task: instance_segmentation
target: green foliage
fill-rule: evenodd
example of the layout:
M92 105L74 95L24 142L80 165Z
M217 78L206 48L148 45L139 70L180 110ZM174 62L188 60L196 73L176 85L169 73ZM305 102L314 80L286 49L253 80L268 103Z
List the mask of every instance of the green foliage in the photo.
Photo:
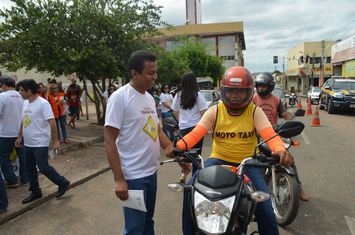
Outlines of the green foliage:
M57 76L70 74L75 72L80 80L90 80L95 88L100 87L104 89L105 83L99 86L99 82L108 79L114 79L127 76L126 67L129 56L132 52L138 49L147 48L148 40L158 34L157 27L166 25L160 18L160 7L153 5L151 0L25 0L12 0L14 6L9 9L0 10L0 18L4 18L4 22L0 23L0 65L11 71L15 71L21 68L28 70L33 69L42 72L48 72ZM100 97L100 91L94 89L95 93L95 102L99 102L96 97ZM96 111L100 112L98 106Z
M156 26L165 25L160 20L160 7L155 6L148 0L129 0L125 1L109 0L69 0L65 1L57 0L53 1L35 0L13 0L15 6L10 9L1 10L0 14L5 20L0 26L0 64L12 71L23 67L29 70L34 68L39 71L52 73L57 76L75 72L82 79L115 78L126 74L126 63L129 56L135 49L144 48L148 39L157 34Z
M162 83L175 84L180 83L181 78L183 74L188 71L193 71L197 77L204 77L209 76L213 78L215 83L216 84L224 72L223 60L216 56L212 56L207 53L205 45L197 42L195 38L191 39L182 39L177 43L182 45L170 52L160 52L158 58L158 66L159 70L158 77L159 77L158 81Z

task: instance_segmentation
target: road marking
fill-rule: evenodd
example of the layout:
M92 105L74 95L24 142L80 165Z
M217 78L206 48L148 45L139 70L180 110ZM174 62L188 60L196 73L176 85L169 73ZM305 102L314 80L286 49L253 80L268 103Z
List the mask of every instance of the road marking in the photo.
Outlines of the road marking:
M350 231L352 235L355 235L355 218L346 216L344 216Z
M309 139L303 131L301 134L306 144L311 144L310 140Z

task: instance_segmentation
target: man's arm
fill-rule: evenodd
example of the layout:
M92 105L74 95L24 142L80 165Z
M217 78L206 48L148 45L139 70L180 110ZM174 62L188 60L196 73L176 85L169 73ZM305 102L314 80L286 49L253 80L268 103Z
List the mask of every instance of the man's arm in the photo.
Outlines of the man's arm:
M116 145L116 140L119 134L119 129L108 126L106 126L105 129L105 146L107 158L108 161L112 171L113 172L116 184L115 191L117 197L122 200L127 200L128 198L128 186L123 173L117 148Z
M16 138L15 145L16 147L20 147L21 145L23 134L23 124L21 123L17 139Z
M60 145L58 139L57 130L55 120L54 118L50 118L52 119L48 119L49 125L50 123L51 133L52 145L54 149L60 148L59 147Z
M294 116L288 112L287 111L283 104L282 103L280 99L279 98L278 112L281 116L283 118L286 120L290 120L294 118Z
M165 153L167 157L174 157L172 152L173 148L173 144L168 138L164 132L163 131L159 124L158 129L158 135L160 143L160 147L165 150Z

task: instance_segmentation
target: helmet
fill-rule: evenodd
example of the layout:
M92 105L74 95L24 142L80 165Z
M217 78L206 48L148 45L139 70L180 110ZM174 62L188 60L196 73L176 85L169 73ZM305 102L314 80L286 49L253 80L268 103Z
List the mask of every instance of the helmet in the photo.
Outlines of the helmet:
M270 94L274 89L275 85L275 81L273 75L269 73L260 73L262 74L258 74L255 79L255 85L257 89L256 88L257 93L261 96L266 96ZM259 91L258 88L259 85L263 85L267 86L267 89L263 91Z
M251 101L253 97L254 91L254 85L252 76L250 72L245 68L240 66L236 66L227 70L224 74L222 78L220 83L221 87L221 95L222 101L226 107L233 109L244 109Z

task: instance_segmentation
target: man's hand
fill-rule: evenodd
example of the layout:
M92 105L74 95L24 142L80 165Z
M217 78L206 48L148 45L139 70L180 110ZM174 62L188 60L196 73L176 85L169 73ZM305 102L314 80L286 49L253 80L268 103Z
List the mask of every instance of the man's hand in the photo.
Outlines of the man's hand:
M18 137L17 138L15 142L15 147L21 147L22 138Z
M276 154L279 155L279 160L280 160L279 162L281 165L288 166L292 165L294 163L294 159L292 155L287 151L285 150L281 150L283 151L277 151Z
M169 158L173 158L174 157L173 150L173 144L169 145L165 148L165 155Z
M187 175L191 172L192 166L192 164L191 163L181 162L179 164L182 169L182 174L183 172L186 176Z
M124 180L118 180L120 181L116 181L115 192L116 196L121 200L124 201L128 199L128 186L126 181Z
M53 147L53 149L58 149L60 146L60 144L58 140L52 143L54 144L52 145Z

